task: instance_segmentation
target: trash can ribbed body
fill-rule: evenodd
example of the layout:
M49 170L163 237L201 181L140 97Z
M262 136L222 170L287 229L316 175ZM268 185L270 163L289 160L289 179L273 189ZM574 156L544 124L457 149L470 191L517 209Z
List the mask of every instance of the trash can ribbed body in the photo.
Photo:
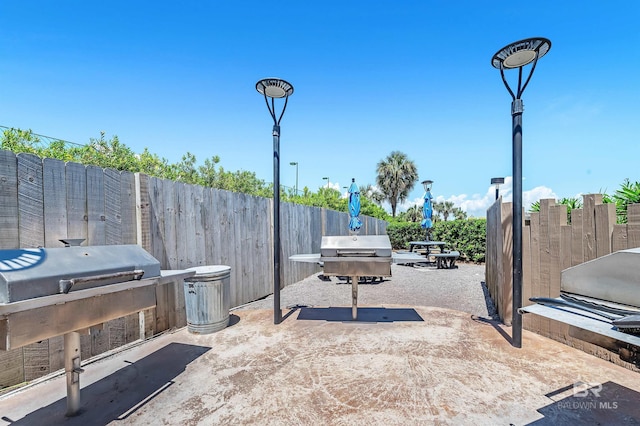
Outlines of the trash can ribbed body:
M196 271L195 275L185 279L184 285L187 322L188 331L197 334L206 334L215 332L227 328L229 321L230 297L230 266L214 265L212 266L201 266L187 269Z

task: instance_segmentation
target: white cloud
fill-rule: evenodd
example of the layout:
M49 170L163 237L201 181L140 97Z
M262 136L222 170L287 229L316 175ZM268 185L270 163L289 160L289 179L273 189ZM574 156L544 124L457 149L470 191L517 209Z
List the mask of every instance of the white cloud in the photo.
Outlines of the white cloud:
M454 195L447 198L440 195L434 198L434 202L452 201L455 206L460 208L467 213L468 217L482 218L486 217L486 211L495 201L495 186L490 185L484 194L474 194L470 196L467 194ZM558 198L551 188L543 186L539 186L529 190L523 191L522 200L525 211L529 210L532 204L541 199L556 199ZM503 202L512 202L512 177L506 177L504 184L500 185L499 192ZM397 206L397 213L405 211L415 205L422 206L424 201L422 197L417 197L412 200L408 200ZM389 212L391 211L389 203L386 202L381 206Z

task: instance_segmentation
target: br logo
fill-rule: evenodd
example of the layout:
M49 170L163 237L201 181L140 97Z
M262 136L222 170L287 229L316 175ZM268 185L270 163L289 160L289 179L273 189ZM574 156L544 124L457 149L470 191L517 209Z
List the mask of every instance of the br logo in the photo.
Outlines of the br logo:
M16 271L31 268L40 264L45 260L46 256L44 249L40 248L34 249L24 249L0 250L0 272Z
M573 397L588 397L591 392L596 398L599 397L603 387L601 383L587 383L580 381L573 384Z

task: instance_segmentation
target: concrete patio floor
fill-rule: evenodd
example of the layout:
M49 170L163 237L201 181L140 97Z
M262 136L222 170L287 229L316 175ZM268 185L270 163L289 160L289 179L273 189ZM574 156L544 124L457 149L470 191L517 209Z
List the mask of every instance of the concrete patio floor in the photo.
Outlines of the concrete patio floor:
M449 309L397 305L359 308L359 321L350 321L351 307L299 308L287 312L281 325L274 325L271 309L233 311L229 328L210 335L195 335L182 328L86 365L81 378L81 414L67 418L65 376L52 377L0 398L0 425L104 425L108 424L177 425L259 424L264 425L409 425L440 424L475 425L640 424L640 375L560 343L523 331L523 349L513 348L509 342L509 329L490 321Z

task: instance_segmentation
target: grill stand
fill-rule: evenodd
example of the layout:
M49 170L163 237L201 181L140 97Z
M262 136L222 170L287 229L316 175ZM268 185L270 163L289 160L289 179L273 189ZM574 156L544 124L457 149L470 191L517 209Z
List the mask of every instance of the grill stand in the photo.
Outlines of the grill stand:
M81 367L80 332L71 332L64 335L64 360L66 376L67 400L67 416L74 416L79 412L80 406L80 373L85 372Z
M351 277L352 283L352 319L355 320L357 319L357 307L358 291L358 287L359 277L357 276L353 276Z
M80 394L81 353L80 334L90 327L118 318L145 310L156 306L156 287L162 285L183 280L195 274L195 271L181 270L162 271L160 276L140 280L128 281L55 295L47 296L0 305L0 350L9 350L60 335L64 335L64 358L67 394L67 416L73 416L79 413L81 403ZM40 324L49 324L44 329ZM145 326L141 322L141 329Z

